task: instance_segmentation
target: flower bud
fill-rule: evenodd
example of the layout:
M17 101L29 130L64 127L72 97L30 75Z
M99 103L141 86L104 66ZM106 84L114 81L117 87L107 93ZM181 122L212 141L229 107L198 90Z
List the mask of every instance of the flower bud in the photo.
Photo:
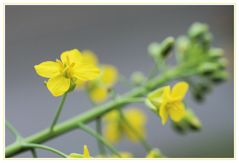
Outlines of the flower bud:
M159 149L157 148L153 148L155 149L150 150L146 157L147 158L161 158L162 156L162 155Z
M202 125L200 121L197 116L196 116L192 110L188 110L186 115L185 119L188 123L190 128L194 130L198 130L202 128Z
M137 86L142 84L146 79L146 78L142 72L134 72L131 76L131 80L133 84Z
M208 26L205 24L197 22L197 23L192 24L192 25L189 30L188 33L189 37L192 39L197 39L201 37L206 33L208 32Z
M160 45L160 54L164 59L166 57L173 47L175 43L175 41L173 37L167 37Z
M216 62L218 63L218 67L221 69L225 69L228 64L228 62L225 58L221 58Z
M156 42L151 43L148 48L148 51L151 56L157 61L161 60L161 58L165 58L168 54L171 49L172 49L175 42L174 38L173 37L169 37L167 38L162 42L160 44Z
M189 44L189 42L188 38L184 36L180 36L177 40L177 48L179 52L179 53L184 54L188 48Z
M216 63L208 62L204 62L206 63L202 63L198 68L199 73L201 73L203 75L209 75L216 71L218 69L218 65Z
M212 81L215 83L219 83L224 81L228 79L228 73L225 71L216 71L216 72L212 74L211 78L211 82Z
M209 51L209 55L210 59L217 59L223 57L224 52L223 51L221 48L211 48Z

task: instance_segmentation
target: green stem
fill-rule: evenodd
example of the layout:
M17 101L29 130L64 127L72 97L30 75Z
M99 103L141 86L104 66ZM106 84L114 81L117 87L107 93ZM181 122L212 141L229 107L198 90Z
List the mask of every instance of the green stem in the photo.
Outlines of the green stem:
M135 135L138 139L139 138L140 141L144 148L145 148L146 152L149 152L152 148L151 146L139 132L133 127L132 126L128 121L124 115L122 111L123 110L119 110L119 111L121 118L123 121L128 127Z
M102 130L101 123L101 119L99 116L96 120L96 130L98 134L102 136ZM98 149L99 147L100 154L105 155L106 155L106 151L102 143L99 139L97 139Z
M6 121L5 124L6 126L15 137L16 138L16 142L20 142L22 138L22 137L18 131L9 123L11 122Z
M118 151L118 150L113 147L105 138L96 132L92 129L82 123L80 123L78 124L81 129L89 134L94 137L107 147L110 151L119 157L121 157L121 156Z
M33 148L32 147L31 151L33 158L37 158L37 154L35 149Z
M158 77L156 77L150 80L140 87L138 87L123 95L117 97L117 98L106 103L95 107L94 109L90 109L90 110L84 113L70 119L64 122L59 124L54 127L54 132L50 133L49 132L49 128L47 128L39 132L24 139L24 142L31 143L42 143L68 132L74 129L78 128L78 123L87 123L96 119L96 117L102 116L106 113L116 108L120 109L124 106L130 103L127 99L137 97L141 97L145 95L156 88L169 81L192 75L199 74L197 73L199 72L194 69L190 69L185 65L182 66L173 68L165 72ZM6 147L5 153L6 157L10 157L27 150L22 148L20 143L16 142Z
M67 93L65 93L62 98L61 102L56 113L52 123L50 127L50 131L52 132L54 128L54 127L56 124L58 120L63 107L67 96Z
M45 150L50 151L62 157L67 158L68 156L62 152L58 150L51 147L49 147L45 145L36 144L30 143L25 144L21 145L24 147L22 148L29 148L27 149L31 148L29 149L36 148L37 148Z

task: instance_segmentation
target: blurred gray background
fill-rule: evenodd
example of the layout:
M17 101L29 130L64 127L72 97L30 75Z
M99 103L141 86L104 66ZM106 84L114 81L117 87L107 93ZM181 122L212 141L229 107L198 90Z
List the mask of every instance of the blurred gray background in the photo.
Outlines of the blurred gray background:
M53 60L59 57L60 53L73 48L93 50L98 56L101 62L115 65L121 73L128 77L135 70L142 71L148 74L153 64L147 53L147 47L150 42L163 40L167 36L178 36L186 33L189 26L196 21L208 23L214 35L213 45L223 48L229 63L230 80L216 87L207 97L205 103L199 104L193 101L188 94L187 102L192 107L203 123L203 131L184 135L178 134L171 128L169 122L166 126L162 126L160 119L146 109L145 105L136 105L143 109L148 118L147 129L147 138L150 143L161 149L163 153L169 157L234 157L234 134L233 67L233 6L34 6L6 6L6 83L6 119L12 123L24 137L35 133L47 127L51 122L61 98L54 98L43 85L44 79L36 74L33 68L34 65L46 60ZM83 144L87 144L93 155L98 153L95 139L83 132L75 130L45 143L68 154L72 152L81 153ZM82 112L87 111L91 106L83 92L74 92L69 95L59 121L64 121ZM137 157L145 157L145 152L140 144L132 144L127 139L115 146L121 150L131 151ZM40 157L56 157L56 155L41 150L37 150ZM6 128L6 146L15 140ZM129 89L119 84L116 88L121 94ZM31 157L30 152L25 152L15 157ZM89 125L94 128L94 122Z

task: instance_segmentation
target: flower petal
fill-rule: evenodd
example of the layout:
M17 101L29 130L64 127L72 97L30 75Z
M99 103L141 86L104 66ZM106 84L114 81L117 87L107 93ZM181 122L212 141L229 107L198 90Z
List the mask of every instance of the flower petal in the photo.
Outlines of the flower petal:
M184 100L183 99L187 92L189 87L188 83L184 82L180 82L176 84L172 89L172 95L171 93L172 98L179 98L180 100Z
M85 158L90 158L90 155L87 145L84 145L84 149L83 156Z
M118 76L118 72L116 68L114 66L110 65L104 65L102 68L102 75L100 77L102 80L103 84L105 84L110 87L114 85L117 80Z
M174 104L171 108L170 107L168 111L170 116L173 121L178 122L185 116L186 112L185 107L183 103L178 103Z
M52 94L54 96L58 96L62 95L69 89L70 85L70 79L68 79L61 75L58 76L53 78L50 78L47 83L47 87Z
M108 92L107 88L103 87L98 87L94 88L94 89L90 91L90 97L93 102L98 103L104 102L107 98L108 96Z
M104 134L106 138L109 142L113 143L113 144L118 142L121 136L121 132L119 126L120 125L116 122L112 122L108 123L105 125Z
M69 66L70 65L73 63L80 63L82 62L81 58L82 58L80 51L76 49L71 49L73 50L64 51L61 55L61 60L64 64Z
M90 80L94 80L100 73L99 69L95 66L91 64L78 64L74 66L71 71L71 75L79 80L85 81Z
M168 111L166 107L166 104L168 103L164 102L163 102L160 107L159 114L159 115L161 118L162 124L165 125L168 119Z
M46 61L34 66L36 73L41 76L47 78L52 78L60 74L61 72L62 74L63 69L63 65L61 63L57 62L50 61Z
M93 52L90 50L85 50L83 51L82 52L82 63L87 63L95 65L99 64L98 63L98 59L94 52Z
M170 89L170 87L168 86L164 86L166 87L162 87L158 89L157 89L149 94L148 96L148 100L152 102L151 103L157 107L158 109L160 105L163 101L163 95L167 93Z

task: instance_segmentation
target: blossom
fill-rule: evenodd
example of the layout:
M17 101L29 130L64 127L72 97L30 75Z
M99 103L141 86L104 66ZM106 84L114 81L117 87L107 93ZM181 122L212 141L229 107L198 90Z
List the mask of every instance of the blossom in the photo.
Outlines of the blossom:
M166 86L158 89L148 95L146 102L160 117L161 117L163 126L167 121L169 116L170 116L173 121L178 122L185 116L186 112L185 107L183 102L182 102L187 92L189 86L188 85L186 82L178 82L172 89L171 91L170 86Z
M89 63L94 64L99 66L101 72L99 76L96 79L86 83L78 83L79 87L86 86L86 88L89 94L90 99L95 103L100 103L104 101L108 98L109 93L109 89L117 82L118 76L118 71L116 67L112 65L106 64L100 64L98 59L94 52L93 52L89 50L86 50L82 51L82 56L83 60Z
M84 145L83 154L72 153L67 157L70 158L91 158L90 153L88 149L87 145Z
M138 135L134 133L122 119L119 112L116 110L117 111L112 111L109 113L104 117L104 121L106 122L104 133L105 137L112 143L116 143L124 136L128 137L131 141L135 142L139 141L139 137L136 136ZM135 131L142 136L145 137L145 129L146 117L142 111L137 108L132 108L127 110L123 113L124 115L126 120Z
M60 58L62 59L60 60L56 59L56 62L52 61L46 61L34 66L36 73L41 76L49 79L46 84L47 87L54 97L55 96L60 96L67 92L72 86L74 88L77 83L80 83L84 81L93 80L98 76L100 72L98 68L94 64L90 63L83 59L82 58L82 54L76 49L72 49L74 50L69 50L62 53Z

